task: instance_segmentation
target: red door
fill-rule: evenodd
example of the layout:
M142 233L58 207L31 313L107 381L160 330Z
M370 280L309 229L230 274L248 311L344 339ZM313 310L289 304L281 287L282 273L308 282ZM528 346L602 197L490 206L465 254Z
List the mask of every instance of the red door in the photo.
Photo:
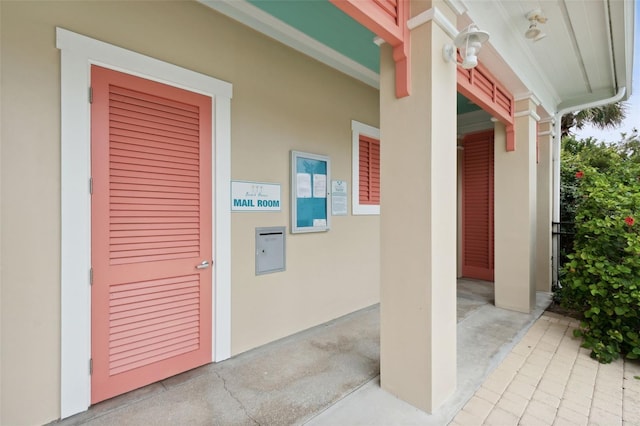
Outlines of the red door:
M463 242L462 274L466 277L490 281L494 281L494 142L493 131L469 135L464 138L463 181Z
M91 108L92 226L92 403L135 389L211 361L212 267L195 267L212 260L211 227L211 98L202 95L92 65L91 74L93 99Z

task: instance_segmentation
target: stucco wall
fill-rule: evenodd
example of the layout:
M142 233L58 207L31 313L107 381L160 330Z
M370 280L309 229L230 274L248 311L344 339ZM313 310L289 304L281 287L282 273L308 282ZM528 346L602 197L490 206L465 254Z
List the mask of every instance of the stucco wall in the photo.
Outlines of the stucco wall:
M60 82L59 52L55 46L55 26L61 27L233 83L232 116L232 179L282 183L283 210L278 213L232 213L232 350L235 354L377 302L379 298L379 221L377 216L355 216L333 217L331 232L318 234L287 235L287 271L258 277L254 275L254 227L289 225L289 151L293 149L331 156L332 178L351 181L351 119L378 126L378 91L373 89L230 20L195 2L19 2L0 1L1 15L1 210L1 353L0 424L41 424L59 417L60 359Z

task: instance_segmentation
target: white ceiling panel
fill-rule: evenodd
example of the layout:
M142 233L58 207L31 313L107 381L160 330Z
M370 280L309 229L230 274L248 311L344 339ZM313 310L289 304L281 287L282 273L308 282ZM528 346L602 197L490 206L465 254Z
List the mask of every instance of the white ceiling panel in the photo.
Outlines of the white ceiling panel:
M502 75L505 81L510 81L515 90L517 80L542 101L545 110L552 113L563 107L589 102L615 95L621 87L630 84L631 71L628 44L633 42L633 18L634 1L617 0L547 0L543 1L513 0L485 1L467 0L462 2L468 11L457 23L460 29L472 21L491 34L487 51L481 52L480 59L496 76ZM538 41L527 40L525 33L530 23L525 15L535 9L540 9L548 22L536 24L547 36ZM497 61L495 55L502 57L503 61ZM513 73L511 77L504 76Z

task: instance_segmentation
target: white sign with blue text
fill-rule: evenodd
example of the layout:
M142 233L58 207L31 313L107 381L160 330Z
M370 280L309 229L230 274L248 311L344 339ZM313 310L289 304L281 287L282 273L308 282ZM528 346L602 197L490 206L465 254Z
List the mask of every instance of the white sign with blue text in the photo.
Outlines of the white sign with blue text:
M280 184L276 184L259 182L237 181L231 181L231 211L281 211L281 189Z

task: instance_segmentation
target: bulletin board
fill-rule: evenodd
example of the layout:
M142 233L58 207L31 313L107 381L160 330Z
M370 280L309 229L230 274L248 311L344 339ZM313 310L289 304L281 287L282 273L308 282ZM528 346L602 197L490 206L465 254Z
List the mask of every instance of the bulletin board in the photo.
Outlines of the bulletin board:
M295 233L328 231L330 227L330 200L329 196L330 170L330 159L326 156L306 153L297 151L291 151L291 232Z

